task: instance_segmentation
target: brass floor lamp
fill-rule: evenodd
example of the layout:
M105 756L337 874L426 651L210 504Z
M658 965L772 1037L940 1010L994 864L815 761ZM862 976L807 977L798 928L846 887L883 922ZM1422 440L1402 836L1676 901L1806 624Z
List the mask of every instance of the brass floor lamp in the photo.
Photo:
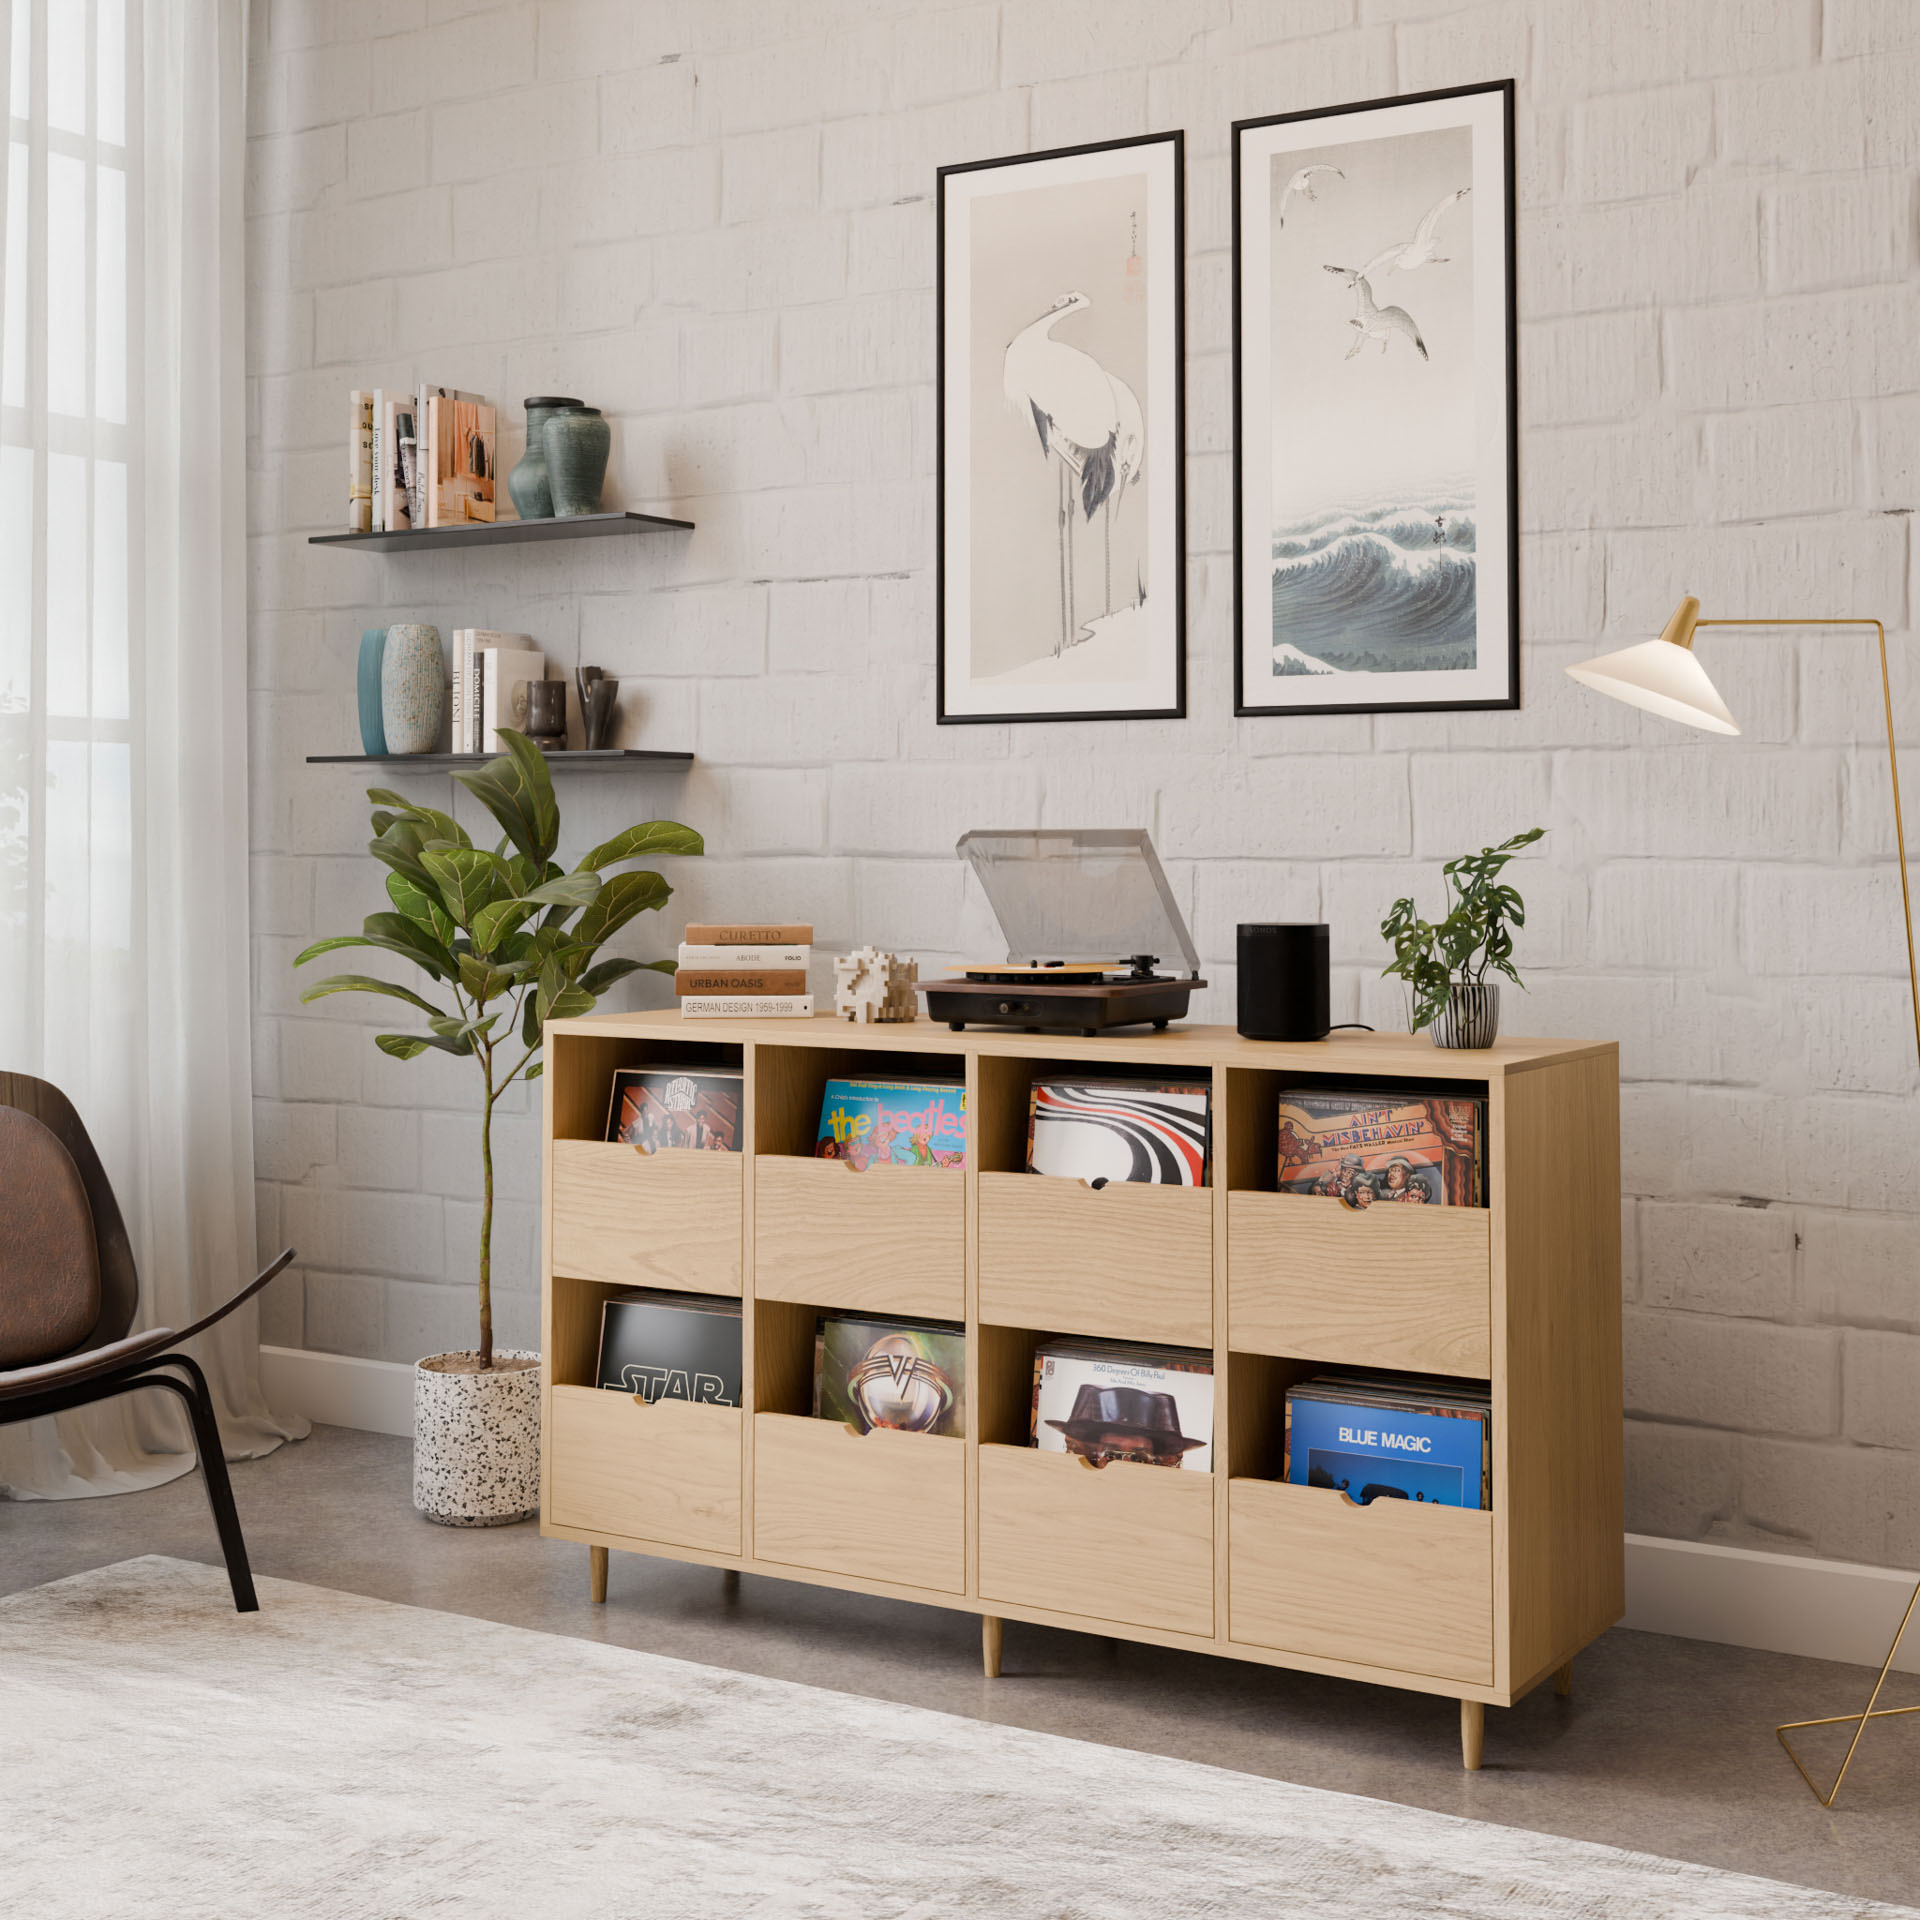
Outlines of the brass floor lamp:
M1698 598L1688 596L1682 600L1658 638L1567 668L1569 675L1583 684L1626 703L1713 733L1738 734L1739 727L1691 650L1695 630L1707 627L1873 628L1877 635L1916 1042L1920 1051L1920 968L1916 964L1897 765L1894 722L1884 625L1878 619L1700 619ZM1775 1729L1782 1745L1823 1807L1832 1807L1869 1720L1920 1712L1920 1705L1880 1710L1876 1705L1920 1597L1917 1582L1865 1708L1861 1712L1787 1723ZM1788 1737L1789 1732L1815 1726L1853 1724L1856 1729L1831 1789L1823 1794Z

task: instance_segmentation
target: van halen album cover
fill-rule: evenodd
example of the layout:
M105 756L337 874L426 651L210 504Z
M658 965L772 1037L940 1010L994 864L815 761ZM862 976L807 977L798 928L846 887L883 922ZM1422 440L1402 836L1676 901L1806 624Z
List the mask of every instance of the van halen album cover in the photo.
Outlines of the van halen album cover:
M964 1168L967 1124L964 1086L956 1082L835 1079L826 1082L815 1149L816 1157L840 1159L859 1172L880 1166Z
M736 1152L741 1150L739 1127L743 1075L738 1071L685 1072L653 1069L622 1069L615 1072L607 1138L649 1154L667 1147Z
M1204 1186L1208 1177L1210 1084L1207 1080L1146 1082L1138 1080L1049 1077L1034 1081L1030 1098L1027 1171L1103 1184L1109 1181Z
M961 1326L830 1314L819 1317L815 1337L814 1416L849 1423L863 1433L877 1427L942 1435L965 1435L965 1335Z
M1377 1203L1458 1206L1485 1206L1483 1177L1485 1101L1464 1097L1418 1096L1401 1092L1360 1088L1345 1090L1283 1090L1278 1097L1278 1187L1281 1192L1338 1197L1348 1207L1365 1208Z
M1214 1393L1211 1355L1198 1351L1085 1340L1055 1340L1035 1351L1031 1439L1038 1450L1073 1453L1101 1467L1118 1460L1210 1472Z

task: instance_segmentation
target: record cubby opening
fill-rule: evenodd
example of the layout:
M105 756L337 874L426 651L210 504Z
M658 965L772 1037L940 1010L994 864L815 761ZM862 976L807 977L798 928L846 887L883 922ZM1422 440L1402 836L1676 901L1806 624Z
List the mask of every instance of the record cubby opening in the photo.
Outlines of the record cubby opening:
M548 1061L542 1077L559 1090L554 1109L554 1138L564 1140L603 1142L607 1139L614 1075L621 1069L650 1068L687 1071L743 1071L743 1048L737 1044L555 1033L548 1036Z
M805 1416L813 1412L813 1375L817 1318L822 1309L812 1305L762 1298L754 1301L753 1404L756 1411Z
M982 1173L1024 1173L1027 1167L1032 1087L1037 1080L1060 1077L1151 1083L1158 1080L1213 1081L1212 1069L1156 1064L1151 1058L1102 1061L1096 1066L1073 1056L1006 1055L983 1051L979 1063L978 1108L974 1132Z
M1026 1446L1031 1438L1034 1351L1056 1335L1045 1331L981 1323L974 1354L977 1383L978 1434L981 1444Z
M545 1356L551 1379L554 1385L596 1387L603 1304L629 1290L623 1286L608 1282L556 1276L554 1283L552 1328Z
M885 1051L847 1047L762 1045L755 1049L755 1112L753 1149L757 1154L812 1158L815 1153L826 1084L836 1078L937 1081L964 1084L965 1058L961 1052Z

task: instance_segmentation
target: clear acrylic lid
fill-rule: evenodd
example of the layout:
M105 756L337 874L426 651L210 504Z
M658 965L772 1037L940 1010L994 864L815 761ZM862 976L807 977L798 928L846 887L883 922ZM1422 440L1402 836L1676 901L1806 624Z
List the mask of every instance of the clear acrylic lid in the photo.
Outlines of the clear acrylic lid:
M1145 829L1059 829L968 832L955 849L971 863L1008 943L1008 961L1123 960L1151 954L1170 972L1178 963L1189 976L1198 977L1199 957Z

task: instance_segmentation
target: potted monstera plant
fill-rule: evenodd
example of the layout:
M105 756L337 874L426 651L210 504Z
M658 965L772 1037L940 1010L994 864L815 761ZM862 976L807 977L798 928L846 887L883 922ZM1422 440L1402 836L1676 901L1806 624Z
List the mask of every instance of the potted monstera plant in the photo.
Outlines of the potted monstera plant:
M1452 898L1447 916L1435 924L1421 920L1411 896L1395 901L1380 929L1395 953L1382 977L1400 976L1409 993L1411 1032L1429 1028L1434 1045L1453 1048L1483 1048L1493 1045L1499 1026L1499 987L1485 978L1490 969L1522 985L1512 960L1512 929L1525 925L1525 906L1519 891L1500 877L1511 858L1542 837L1546 829L1538 827L1516 834L1499 845L1448 861L1443 870Z
M480 1082L482 1202L478 1265L479 1342L474 1350L428 1356L416 1366L414 1502L425 1518L447 1525L491 1527L533 1517L538 1511L540 1355L495 1349L491 1294L491 1249L494 1203L492 1120L499 1099L514 1082L539 1077L544 1024L549 1018L583 1015L619 980L644 967L671 972L675 963L599 957L606 943L638 914L663 907L672 890L659 873L632 866L653 856L701 854L700 834L668 820L635 824L591 849L569 870L555 861L562 823L545 757L524 735L501 729L508 752L479 771L455 775L496 820L504 836L495 848L477 848L452 816L383 789L369 789L374 836L368 851L389 869L385 886L395 910L369 915L360 933L321 939L297 956L296 967L341 948L369 947L399 956L425 975L428 991L360 974L333 975L306 988L302 1003L345 992L383 995L425 1016L426 1032L377 1034L375 1045L402 1061L436 1050L473 1061Z

